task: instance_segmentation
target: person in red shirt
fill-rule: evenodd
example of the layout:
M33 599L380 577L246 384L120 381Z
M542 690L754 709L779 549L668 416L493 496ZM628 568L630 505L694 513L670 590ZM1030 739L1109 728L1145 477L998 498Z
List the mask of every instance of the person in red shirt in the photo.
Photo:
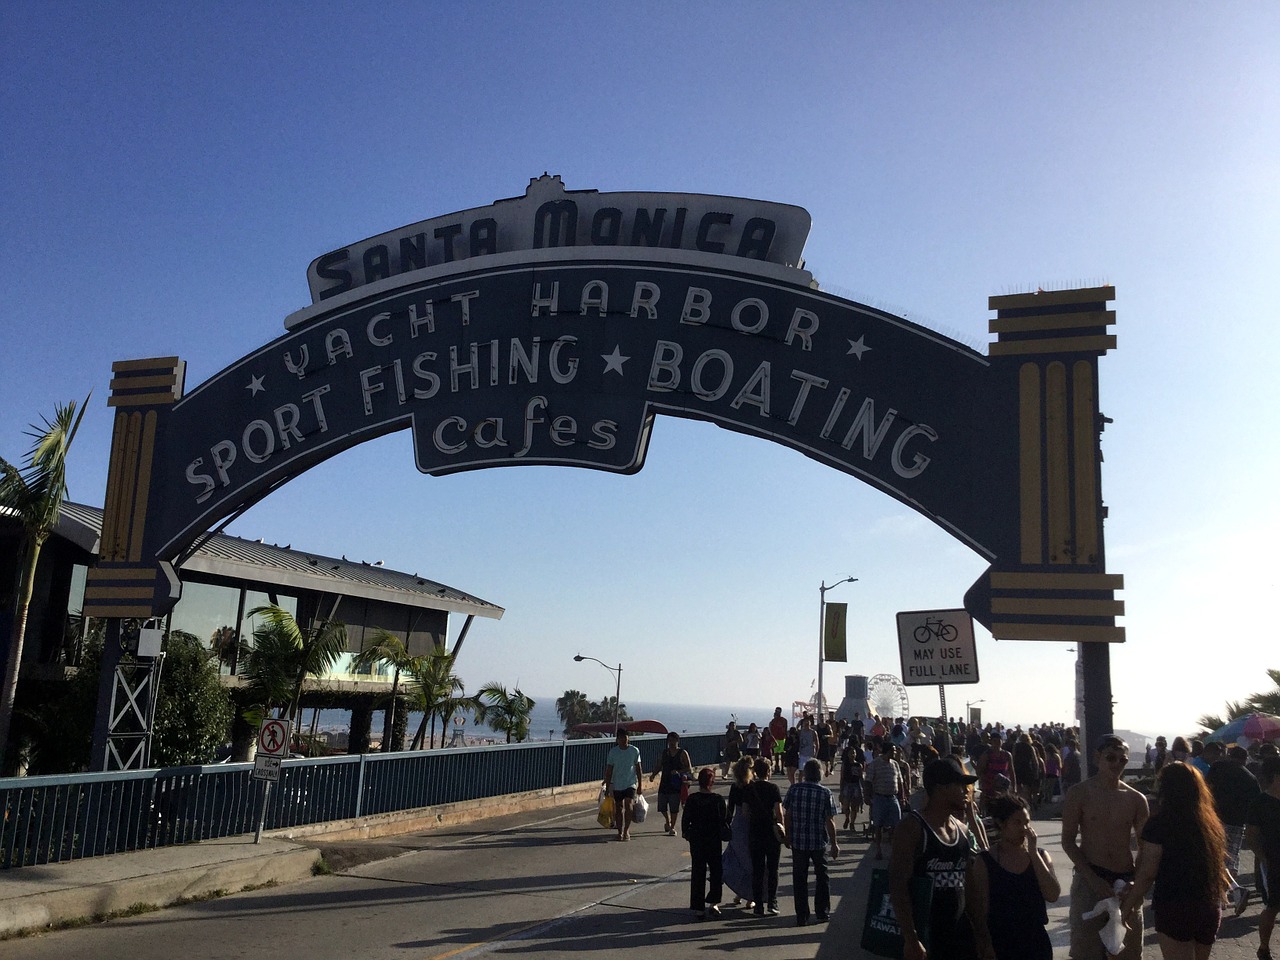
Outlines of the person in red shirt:
M783 763L783 746L786 740L788 729L788 723L782 712L782 707L776 707L774 714L768 724L767 729L772 738L772 747L770 752L765 755L770 758L773 765L774 772L779 773L784 772Z

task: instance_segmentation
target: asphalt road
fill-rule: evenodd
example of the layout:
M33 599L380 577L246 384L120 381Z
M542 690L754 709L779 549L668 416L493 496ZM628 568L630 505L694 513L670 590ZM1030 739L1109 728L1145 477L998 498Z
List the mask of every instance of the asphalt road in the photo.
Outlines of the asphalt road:
M729 905L719 920L696 920L688 909L688 848L680 839L666 836L656 813L623 844L595 823L593 806L580 805L532 812L409 836L335 844L316 841L335 872L304 881L0 943L0 960L98 960L188 960L235 958L274 960L439 960L474 957L562 958L593 951L606 952L611 959L680 960L727 950L746 960L858 960L867 956L858 947L870 875L875 866L865 841L841 834L842 854L832 867L832 918L827 924L795 928L791 896L789 855L783 851L779 892L782 916L758 919ZM1257 899L1243 916L1225 918L1212 954L1221 960L1253 960L1257 946ZM1036 821L1041 845L1051 852L1065 890L1071 872L1059 844L1060 822ZM1055 958L1067 957L1069 898L1065 895L1048 911ZM1148 920L1146 957L1160 956ZM1252 880L1252 857L1247 857L1246 878Z
M822 937L837 934L830 924L796 928L790 902L789 861L784 850L780 917L757 919L746 912L727 908L723 920L696 920L688 909L688 847L681 839L665 836L656 813L623 844L595 823L593 809L577 809L515 816L455 829L371 844L338 844L324 850L339 872L283 887L252 891L99 924L0 943L0 959L35 960L109 957L130 960L171 960L175 958L265 958L434 960L514 954L531 958L560 958L585 951L606 950L612 956L660 951L664 957L695 957L707 950L747 950L752 958L816 957ZM856 857L846 856L833 867L834 892L848 886Z

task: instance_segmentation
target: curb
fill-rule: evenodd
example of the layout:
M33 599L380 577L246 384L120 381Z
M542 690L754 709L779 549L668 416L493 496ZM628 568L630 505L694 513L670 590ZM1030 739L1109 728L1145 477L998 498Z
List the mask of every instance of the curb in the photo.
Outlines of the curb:
M359 841L433 830L516 813L596 800L600 783L593 782L293 828L268 831L261 846L247 846L248 836L109 856L44 867L25 867L0 881L0 938L8 938L81 922L100 921L121 913L163 908L174 904L242 891L247 888L290 883L310 878L322 857L319 842ZM157 869L167 858L194 860L190 865ZM86 877L95 872L103 876L98 881ZM29 885L29 891L15 893L21 885Z
M106 919L113 914L145 908L159 909L181 901L201 899L254 887L294 882L311 877L320 857L316 850L305 846L258 856L229 860L53 890L42 890L0 901L0 936L8 937L81 921Z
M506 815L576 803L595 802L600 789L599 780L586 783L471 800L434 806L267 831L263 837L302 842L326 841L335 842L367 840L410 833L418 833Z

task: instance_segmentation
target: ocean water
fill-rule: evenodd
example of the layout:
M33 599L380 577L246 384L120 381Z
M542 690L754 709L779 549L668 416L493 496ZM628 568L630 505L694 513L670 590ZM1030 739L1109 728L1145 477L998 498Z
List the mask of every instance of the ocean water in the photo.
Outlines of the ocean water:
M690 734L721 732L732 718L744 729L750 721L762 726L773 716L773 706L712 706L700 704L665 704L624 701L625 706L634 719L648 719L660 721L668 729ZM535 702L530 725L530 740L559 739L563 728L555 709L556 696L540 697L533 695ZM337 709L324 709L319 712L317 730L347 731L350 720L350 711ZM466 731L469 736L492 735L487 725L476 729L469 720ZM409 719L409 735L414 732L422 717L421 712L411 712ZM383 722L383 711L374 714L373 729L375 737L381 733ZM304 725L309 728L312 718L309 710L304 713ZM789 707L784 706L784 713L790 723Z

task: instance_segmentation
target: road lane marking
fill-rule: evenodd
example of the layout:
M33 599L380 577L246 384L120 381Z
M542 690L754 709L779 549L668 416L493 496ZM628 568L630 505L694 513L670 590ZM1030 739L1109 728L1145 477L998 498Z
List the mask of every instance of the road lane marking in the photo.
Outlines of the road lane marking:
M518 942L552 929L581 914L598 906L619 904L634 897L643 889L655 884L669 882L688 873L687 867L664 876L645 880L629 881L629 885L617 893L582 905L551 919L538 921L494 939L463 945L445 952L424 957L423 960L444 960L464 956L476 956L498 950L504 946Z
M553 817L512 826L498 830L473 835L454 841L454 846L473 842L508 833L548 824L553 824L563 820L579 818L591 815L593 810L582 811L564 814Z

